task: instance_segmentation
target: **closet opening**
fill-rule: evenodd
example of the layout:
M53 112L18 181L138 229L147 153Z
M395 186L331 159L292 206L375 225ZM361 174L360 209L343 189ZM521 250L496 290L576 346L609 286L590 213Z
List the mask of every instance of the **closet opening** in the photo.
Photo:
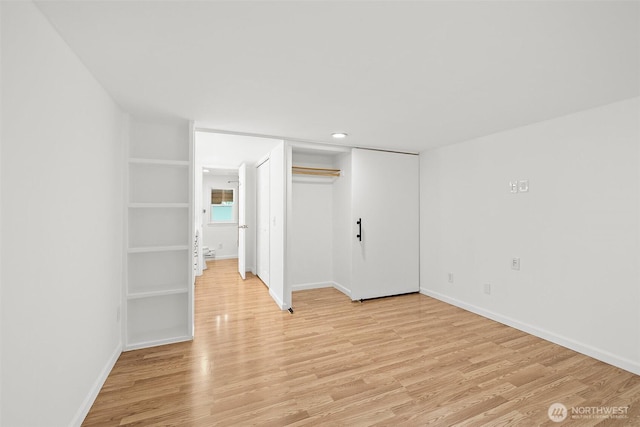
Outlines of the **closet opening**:
M351 157L350 148L292 143L290 202L291 201L289 240L289 282L291 286L292 304L295 311L296 292L305 290L330 287L334 288L345 294L345 298L350 297L351 265L351 214L350 171Z

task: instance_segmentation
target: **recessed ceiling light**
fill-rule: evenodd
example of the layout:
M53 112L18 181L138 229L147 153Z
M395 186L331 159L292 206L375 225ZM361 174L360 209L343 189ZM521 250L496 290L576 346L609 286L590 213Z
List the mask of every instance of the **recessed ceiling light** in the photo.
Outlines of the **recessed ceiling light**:
M348 135L348 134L343 132L339 132L337 133L332 133L332 137L336 139L343 139L347 137Z

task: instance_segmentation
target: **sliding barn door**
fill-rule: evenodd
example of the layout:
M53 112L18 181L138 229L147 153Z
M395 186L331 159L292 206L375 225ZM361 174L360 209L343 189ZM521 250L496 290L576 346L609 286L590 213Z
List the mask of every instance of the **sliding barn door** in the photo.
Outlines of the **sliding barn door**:
M352 153L353 229L353 270L352 299L357 300L409 293L419 291L419 157L415 155L359 149L354 149Z

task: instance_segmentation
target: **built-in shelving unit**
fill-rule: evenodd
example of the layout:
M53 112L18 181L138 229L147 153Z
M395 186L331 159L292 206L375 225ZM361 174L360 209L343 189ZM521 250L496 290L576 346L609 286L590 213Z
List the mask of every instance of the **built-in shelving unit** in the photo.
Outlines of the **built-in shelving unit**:
M191 166L189 159L188 126L171 126L132 122L129 144L126 227L126 298L125 323L126 349L132 349L146 347L191 339L189 306L189 300L192 296L191 276L190 189Z

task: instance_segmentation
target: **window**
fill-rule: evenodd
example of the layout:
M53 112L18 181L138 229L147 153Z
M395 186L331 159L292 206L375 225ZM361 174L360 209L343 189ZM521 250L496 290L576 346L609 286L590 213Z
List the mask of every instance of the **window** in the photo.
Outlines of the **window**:
M235 191L232 189L211 189L211 197L210 220L212 222L234 222L234 213Z

